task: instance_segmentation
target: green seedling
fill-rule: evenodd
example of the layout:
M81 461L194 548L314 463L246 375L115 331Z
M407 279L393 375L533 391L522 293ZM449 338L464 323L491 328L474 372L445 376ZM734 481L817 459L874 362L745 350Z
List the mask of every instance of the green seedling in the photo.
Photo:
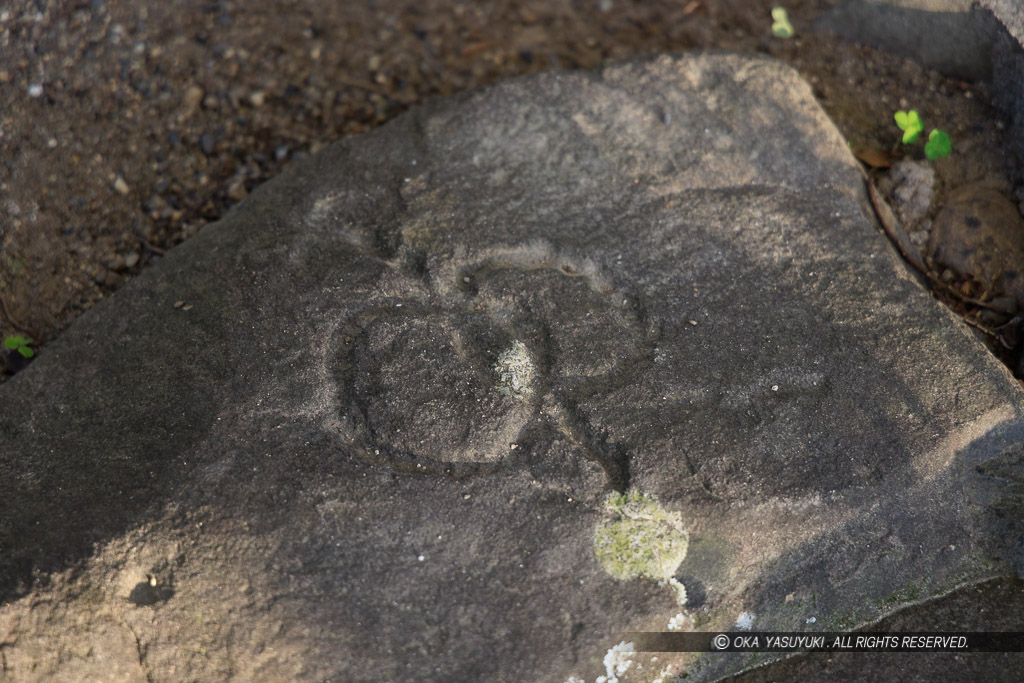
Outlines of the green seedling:
M900 110L896 112L894 116L896 122L900 129L904 131L902 139L903 144L908 144L913 143L924 129L923 125L916 110L911 110L908 112Z
M794 29L788 18L786 10L782 7L776 7L771 10L771 14L773 21L771 28L773 36L784 39L794 36Z
M899 128L903 131L902 144L910 144L917 140L924 128L923 124L916 110L902 111L895 112L894 118ZM948 156L951 151L951 142L949 136L943 130L933 129L930 133L924 148L926 157L930 160Z
M928 141L925 145L925 154L930 161L940 157L945 157L949 155L951 151L951 142L949 137L945 132L938 129L933 129L930 134Z
M4 346L9 349L17 352L27 359L32 357L36 354L29 346L33 343L32 339L18 336L4 338Z

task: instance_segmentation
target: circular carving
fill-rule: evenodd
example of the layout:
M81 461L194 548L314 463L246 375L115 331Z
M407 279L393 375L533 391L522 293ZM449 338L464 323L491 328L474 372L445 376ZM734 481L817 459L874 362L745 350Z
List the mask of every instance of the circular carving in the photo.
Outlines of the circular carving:
M409 460L439 463L494 463L502 459L534 409L524 401L526 396L501 391L502 385L483 368L487 347L501 346L500 335L486 335L487 327L468 316L444 316L437 312L408 312L403 315L378 316L366 322L351 353L351 391L357 401L366 430L375 447L406 455Z
M455 474L495 468L517 455L520 437L543 409L551 419L544 419L604 468L616 489L626 487L626 453L594 436L577 407L582 398L620 385L635 362L652 354L654 332L644 328L642 311L635 299L591 276L588 269L564 259L549 259L543 263L523 263L523 259L491 260L461 269L447 299L432 295L433 301L381 300L347 318L340 326L334 369L343 423L350 428L353 445L368 459L405 471Z

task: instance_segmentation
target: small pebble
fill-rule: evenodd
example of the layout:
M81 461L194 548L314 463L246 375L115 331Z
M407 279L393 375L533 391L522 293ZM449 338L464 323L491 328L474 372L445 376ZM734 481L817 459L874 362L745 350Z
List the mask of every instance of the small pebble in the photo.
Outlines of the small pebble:
M200 146L203 152L208 156L212 155L215 150L215 138L211 133L207 132L202 134L200 137Z
M123 178L119 174L113 182L113 187L119 194L124 195L129 194L130 190L129 186Z
M244 181L240 178L234 180L228 188L227 193L228 197L234 201L240 201L246 197L248 193L245 187Z
M203 99L204 95L204 91L200 86L193 85L186 90L183 97L183 105L187 111L192 111L198 106Z
M41 97L43 94L43 85L38 83L32 83L28 88L28 93L30 97L37 98Z

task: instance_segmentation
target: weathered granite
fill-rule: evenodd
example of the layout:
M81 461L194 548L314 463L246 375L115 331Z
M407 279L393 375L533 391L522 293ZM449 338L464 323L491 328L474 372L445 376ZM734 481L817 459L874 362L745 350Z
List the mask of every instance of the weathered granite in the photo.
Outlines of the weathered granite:
M1024 45L1024 6L1015 0L979 0L979 5L992 12L1021 45Z
M666 629L686 588L685 628L729 628L744 611L758 629L845 628L873 621L909 602L1022 569L1020 463L1023 432L1021 389L962 325L914 282L870 218L859 168L796 72L764 57L700 53L524 78L431 104L291 168L80 319L26 370L0 388L0 651L5 673L15 680L80 680L92 675L130 680L554 680L609 676L603 659L621 631ZM752 665L757 659L642 655L621 679L652 680L664 669L707 681Z
M1013 147L1018 163L1018 180L1024 179L1024 6L1016 0L983 0L982 6L990 10L1006 29L995 40L993 51L993 76L992 81L993 103L1009 121Z

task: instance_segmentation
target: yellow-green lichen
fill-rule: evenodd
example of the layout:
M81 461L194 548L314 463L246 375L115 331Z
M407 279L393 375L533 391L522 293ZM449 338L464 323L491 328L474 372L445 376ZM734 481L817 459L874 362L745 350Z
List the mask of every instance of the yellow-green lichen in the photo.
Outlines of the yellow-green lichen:
M689 541L680 513L667 511L659 505L655 499L637 491L632 491L626 494L610 494L605 503L606 519L597 528L594 539L595 553L603 568L613 577L622 580L644 577L665 581L671 579L686 555Z

